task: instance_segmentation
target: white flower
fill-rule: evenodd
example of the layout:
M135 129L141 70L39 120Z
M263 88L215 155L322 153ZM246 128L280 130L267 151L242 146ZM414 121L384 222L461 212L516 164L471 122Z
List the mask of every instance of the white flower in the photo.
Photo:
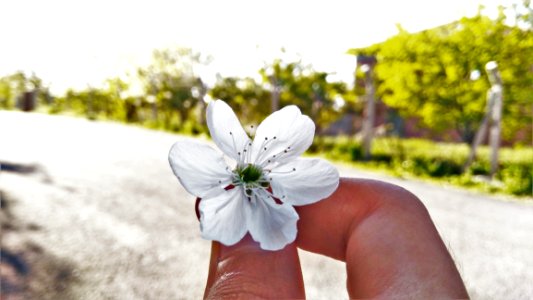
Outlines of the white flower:
M278 250L295 240L297 231L296 223L299 218L293 206L311 204L329 196L336 190L339 182L338 171L325 160L297 158L311 145L314 135L315 127L310 118L302 114L296 106L288 106L268 116L258 127L253 141L248 137L231 108L223 101L217 100L210 103L207 109L207 123L213 140L223 153L235 162L234 166L229 166L222 154L205 144L194 141L178 141L172 147L169 154L169 162L174 173L187 191L201 199L199 206L202 237L220 242L226 245L232 245L240 241L248 231L254 240L260 243L261 248L267 250Z

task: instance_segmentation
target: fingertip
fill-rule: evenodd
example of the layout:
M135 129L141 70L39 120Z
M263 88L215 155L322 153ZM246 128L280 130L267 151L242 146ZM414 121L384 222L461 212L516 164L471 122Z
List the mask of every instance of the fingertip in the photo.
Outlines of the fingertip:
M278 251L270 251L264 250L247 234L241 241L234 245L227 246L217 242L213 242L208 281L206 287L206 298L222 298L226 296L234 297L238 295L247 297L278 298L301 298L305 297L303 281L297 249L294 243L290 244Z

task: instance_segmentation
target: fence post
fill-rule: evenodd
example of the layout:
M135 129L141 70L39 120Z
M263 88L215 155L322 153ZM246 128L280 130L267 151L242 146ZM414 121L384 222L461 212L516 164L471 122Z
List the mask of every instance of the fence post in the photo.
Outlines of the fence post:
M25 92L23 93L21 99L22 97L21 109L25 112L29 112L34 110L36 105L36 90L31 90L33 91Z
M280 93L281 87L279 81L274 74L273 76L269 76L269 80L272 87L271 96L271 111L272 113L278 110L279 108L280 97Z
M490 122L495 99L495 95L491 88L487 92L487 100L486 113L478 130L475 136L473 141L468 159L463 168L463 171L466 171L471 165L476 158L477 153L477 149L482 142L486 136L488 127Z
M365 160L369 160L371 157L371 149L374 132L375 114L375 92L373 74L373 69L376 63L376 58L373 56L367 56L359 55L357 58L358 65L362 68L361 69L365 74L365 96L366 100L365 111L362 127L363 143L363 156Z
M206 116L206 103L207 87L206 85L200 77L199 80L199 107L199 111L198 120L199 124L203 126L206 125L205 114Z
M491 153L490 158L491 164L490 177L493 178L497 171L498 167L499 150L501 137L501 122L503 102L503 85L500 73L496 62L492 61L487 63L485 67L491 84L491 90L494 96L493 108L490 115L491 123L489 134L489 141L491 149Z

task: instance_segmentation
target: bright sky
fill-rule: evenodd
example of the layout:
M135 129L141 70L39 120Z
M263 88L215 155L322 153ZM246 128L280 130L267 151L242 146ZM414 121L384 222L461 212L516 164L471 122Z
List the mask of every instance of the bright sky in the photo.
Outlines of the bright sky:
M207 74L219 73L224 76L254 76L264 63L281 56L280 47L286 48L288 57L301 57L304 63L311 63L317 70L338 73L339 78L347 78L355 66L355 59L345 54L349 48L366 46L383 40L396 33L396 22L411 32L444 24L466 15L474 15L480 2L494 12L497 5L515 0L401 0L329 0L325 1L273 0L198 0L194 1L162 0L46 0L1 0L0 5L0 76L20 70L34 72L51 86L53 92L63 92L67 87L84 88L88 85L99 86L105 78L122 75L138 66L148 64L153 49L177 46L185 46L214 57Z

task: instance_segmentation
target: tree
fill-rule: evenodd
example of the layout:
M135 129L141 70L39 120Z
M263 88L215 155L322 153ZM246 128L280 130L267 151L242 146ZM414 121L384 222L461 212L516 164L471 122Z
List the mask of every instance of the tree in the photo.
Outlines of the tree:
M347 92L345 84L338 82L332 82L328 81L328 73L315 71L312 67L303 65L301 62L284 62L278 59L260 70L263 79L263 83L269 87L274 93L278 93L279 106L284 106L292 104L296 105L301 109L303 113L308 115L314 120L317 127L317 133L334 120L338 118L339 114L334 108L334 98Z
M0 107L7 109L11 109L20 104L19 100L25 97L25 93L29 93L34 102L49 103L51 96L47 87L44 86L41 78L34 73L28 76L22 71L19 71L0 78Z
M0 107L4 109L9 109L13 108L15 100L14 92L13 87L10 80L8 76L5 76L0 78Z
M243 78L229 77L223 78L219 77L215 86L211 89L209 93L212 98L223 100L229 104L239 116L239 118L244 125L256 125L270 113L270 106L271 92L251 78Z
M355 54L376 55L378 60L375 70L378 82L377 95L389 106L396 109L404 116L419 118L426 126L436 132L442 132L448 129L456 129L463 141L470 143L485 112L486 100L486 92L489 87L488 79L483 72L485 64L490 61L498 62L504 84L504 113L503 124L504 136L510 137L519 129L527 128L531 123L530 110L533 81L533 33L529 30L505 25L505 17L502 10L498 18L493 20L480 14L472 18L465 18L447 25L413 34L407 32L401 28L398 34L382 43L365 48L350 50Z
M199 100L197 96L193 95L193 89L203 88L198 86L202 82L194 75L194 66L206 61L199 53L187 48L172 49L156 50L153 53L152 62L149 66L138 69L137 74L143 84L144 91L148 100L153 103L155 110L154 116L162 119L165 128L177 130L186 122L189 117L189 113Z
M127 120L125 112L126 112L126 100L124 94L129 88L129 84L124 80L118 77L110 78L105 81L104 87L102 91L105 96L106 100L104 104L104 112L107 118L123 120Z

